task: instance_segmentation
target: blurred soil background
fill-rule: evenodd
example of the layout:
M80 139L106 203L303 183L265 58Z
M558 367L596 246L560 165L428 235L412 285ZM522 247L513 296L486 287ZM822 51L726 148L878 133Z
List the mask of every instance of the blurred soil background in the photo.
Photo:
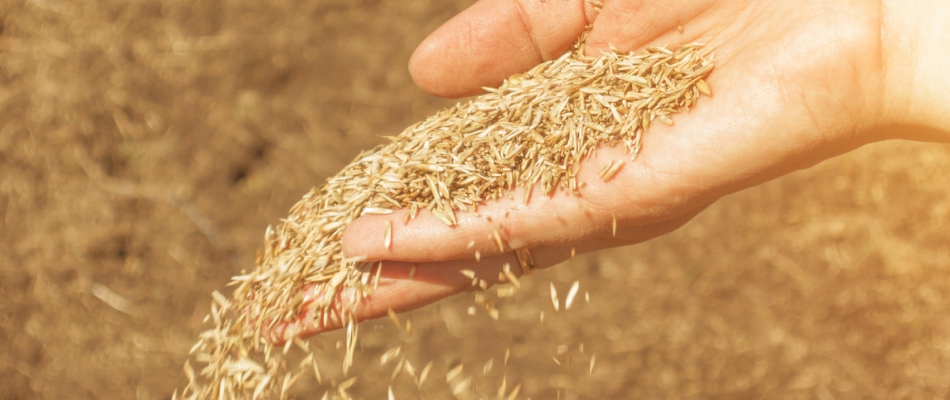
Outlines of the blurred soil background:
M135 0L7 0L0 2L0 352L0 399L168 399L186 380L181 368L209 310L210 294L252 263L266 226L281 219L293 203L364 150L450 103L424 94L413 85L405 67L413 48L429 33L471 1L271 0ZM387 334L386 320L363 324L358 382L349 391L362 399L385 399L392 364L380 366L378 355L398 344L417 371L429 360L435 361L431 379L420 389L399 377L393 387L397 398L449 398L445 369L461 361L472 385L461 398L480 398L495 392L505 373L509 390L521 382L521 399L702 398L946 398L950 393L950 151L947 145L890 142L878 144L721 200L679 231L642 245L585 256L533 276L515 299L501 302L501 322L492 322L480 308L470 316L471 293L412 313L414 337ZM552 281L563 297L576 278L582 285L573 309L554 313L547 288ZM325 390L310 379L297 388L300 398L319 398ZM339 382L334 360L325 361L330 386ZM502 363L506 347L512 351L507 372ZM588 378L589 359L596 354L596 368Z

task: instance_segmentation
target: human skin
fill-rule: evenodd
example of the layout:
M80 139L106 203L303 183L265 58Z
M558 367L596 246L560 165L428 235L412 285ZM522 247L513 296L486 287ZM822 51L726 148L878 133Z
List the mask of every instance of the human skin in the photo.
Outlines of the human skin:
M460 212L458 227L447 227L425 211L405 225L400 211L390 215L360 217L347 228L342 242L345 255L384 261L383 278L376 293L357 309L359 320L385 315L388 309L407 311L473 287L459 271L468 268L493 285L505 262L520 270L512 252L500 253L490 234L497 229L510 248L530 248L540 269L555 265L578 253L642 242L675 230L723 196L810 166L870 143L893 138L950 142L950 62L945 61L950 45L950 2L943 0L808 0L792 2L782 0L608 1L598 13L582 0L481 0L442 26L421 44L410 60L410 72L419 87L437 96L456 97L477 94L482 86L497 86L506 77L563 54L588 24L593 26L586 43L587 54L596 55L612 45L624 51L660 45L672 48L695 41L714 46L716 67L708 79L714 97L701 99L691 112L674 116L675 125L656 124L644 135L641 153L608 183L596 178L596 171L609 160L624 157L624 148L604 148L585 162L577 179L589 182L579 197L560 192L550 196L533 195L529 204L505 200L489 202L479 208L480 216ZM387 249L379 238L389 220L393 223L392 246ZM317 327L304 317L305 335L333 328ZM412 280L407 279L413 264L417 266ZM617 235L611 232L616 217ZM482 260L473 259L476 249Z

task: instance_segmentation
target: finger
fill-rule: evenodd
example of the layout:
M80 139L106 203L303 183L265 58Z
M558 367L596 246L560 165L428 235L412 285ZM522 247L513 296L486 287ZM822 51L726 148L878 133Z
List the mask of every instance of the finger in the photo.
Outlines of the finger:
M356 309L354 317L357 321L385 317L389 311L404 312L430 304L463 291L484 290L498 284L511 282L508 272L518 279L524 276L519 261L512 251L475 260L471 259L423 263L383 261L379 281L372 296L362 300ZM626 230L618 233L615 237L591 239L568 246L551 246L532 248L531 253L535 268L544 269L558 264L576 255L598 250L643 242L677 229L701 212L704 206L685 215L653 226ZM305 337L342 327L342 318L328 318L313 310L305 310L297 320L291 323L278 325L270 336L275 343L282 343L296 335ZM339 311L344 303L353 301L352 292L338 294L335 309ZM319 297L315 287L305 289L309 298ZM462 271L474 273L474 280Z
M436 95L446 97L457 97L479 93L481 87L498 85L506 78L515 73L525 71L545 60L555 58L565 52L591 20L593 11L584 0L481 0L444 24L422 42L410 59L409 68L414 81L424 90Z
M403 224L400 210L392 215L358 219L351 224L344 234L343 241L344 252L349 256L362 255L371 260L393 260L413 262L423 262L468 259L510 252L514 249L564 246L569 243L579 243L576 251L581 252L638 243L665 234L683 225L704 209L710 202L700 204L675 216L667 215L656 218L644 218L639 224L614 227L614 213L603 209L584 208L585 200L569 195L565 195L526 207L522 206L509 213L504 206L512 202L491 202L480 209L482 217L477 217L470 213L460 213L458 227L448 227L429 214L421 214L407 224ZM392 240L388 247L383 243L381 229L393 217ZM496 215L489 223L486 214Z
M509 280L503 272L507 268L510 273L517 277L523 276L513 253L476 260L441 262L418 264L402 262L383 262L379 281L374 292L370 297L362 299L356 307L353 317L359 321L387 316L389 310L403 312L423 306L464 291L483 290ZM343 327L343 318L323 317L323 313L311 309L303 311L298 319L290 323L277 325L269 336L274 343L282 343L297 335L304 337ZM535 254L535 261L539 268L557 264L569 257L571 252L560 249L544 249ZM354 299L351 293L338 294L334 308L338 312ZM306 295L311 298L320 296L315 287L309 287ZM467 275L461 271L474 272L475 282Z
M634 51L649 46L668 46L675 47L695 41L702 36L715 29L717 20L721 26L720 14L727 11L725 6L714 0L705 0L682 2L675 2L659 0L643 0L639 1L620 1L606 2L585 42L586 54L595 56L608 49L611 45L622 51Z

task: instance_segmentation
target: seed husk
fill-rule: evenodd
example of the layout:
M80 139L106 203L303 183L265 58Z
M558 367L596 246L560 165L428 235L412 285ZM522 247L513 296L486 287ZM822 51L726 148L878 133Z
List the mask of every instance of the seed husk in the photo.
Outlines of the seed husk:
M384 234L384 247L387 249L391 249L392 241L392 221L390 220L391 221L387 221L387 223Z
M579 281L575 280L570 289L566 298L565 303L565 310L569 310L579 289Z
M608 169L603 173L602 178L605 182L611 180L623 166L624 162L621 160L612 164L609 169Z

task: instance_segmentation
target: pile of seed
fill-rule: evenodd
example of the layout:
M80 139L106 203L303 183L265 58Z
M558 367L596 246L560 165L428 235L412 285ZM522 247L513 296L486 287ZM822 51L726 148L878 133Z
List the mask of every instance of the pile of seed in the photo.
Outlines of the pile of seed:
M294 369L282 357L293 343L306 350L306 343L296 338L298 332L287 332L276 340L268 335L276 324L295 320L306 311L314 312L316 323L346 327L344 370L350 368L357 339L357 325L351 314L361 299L371 296L375 285L370 263L343 257L341 239L346 226L363 214L389 214L396 209L408 209L407 221L425 209L449 226L457 225L456 212L475 210L479 203L516 191L527 204L533 186L545 194L558 190L578 191L577 174L580 163L600 146L622 144L635 156L643 133L655 119L672 125L671 114L689 109L701 94L711 94L704 78L713 68L709 50L698 44L688 44L674 52L663 48L651 48L635 53L608 52L597 58L584 56L582 39L568 54L507 79L500 87L463 104L458 104L406 129L388 143L363 153L321 187L305 195L276 229L267 228L264 247L254 271L232 279L236 288L230 300L215 292L210 319L215 326L203 333L191 352L202 369L195 371L189 362L184 369L190 381L181 398L232 398L285 397L288 388L314 366L312 354ZM355 298L344 309L330 303L343 288L352 288ZM326 296L305 300L302 292L313 284ZM618 170L620 163L606 166L600 177L608 181ZM380 238L390 244L391 227ZM282 348L274 347L273 341L286 341Z

